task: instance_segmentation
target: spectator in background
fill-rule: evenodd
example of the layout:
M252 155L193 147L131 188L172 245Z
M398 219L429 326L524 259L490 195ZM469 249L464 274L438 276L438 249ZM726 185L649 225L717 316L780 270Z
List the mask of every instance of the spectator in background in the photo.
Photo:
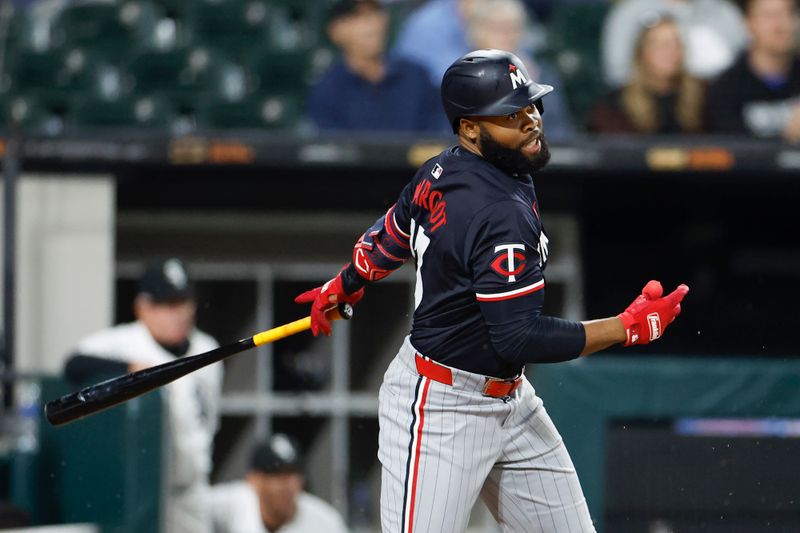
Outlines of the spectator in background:
M562 85L557 71L547 63L534 59L530 49L526 49L524 40L527 18L525 9L519 0L481 0L475 4L468 18L468 34L470 41L470 48L487 49L498 49L512 52L522 60L533 80L558 87ZM569 110L559 91L548 94L545 119L547 124L548 138L557 141L570 140L576 133Z
M74 352L67 360L65 374L72 381L81 384L158 365L182 356L201 353L219 346L213 338L195 328L194 323L196 305L193 288L185 267L179 259L171 258L149 263L141 279L133 308L138 321L116 326L93 334L79 342ZM211 522L207 510L208 487L213 439L218 423L218 411L222 377L222 365L211 365L179 379L165 387L169 395L169 422L171 447L166 530L170 533L211 533Z
M345 533L347 529L341 517L334 508L319 498L303 491L302 463L297 447L289 437L283 434L276 434L255 449L249 470L243 480L212 486L211 506L215 533Z
M333 64L311 89L308 102L308 111L311 119L322 130L399 131L441 133L447 132L447 122L442 112L438 92L428 79L423 68L409 61L385 56L388 25L388 15L378 0L339 0L331 9L327 28L331 41L341 50L341 59Z
M685 66L690 74L704 80L712 78L731 65L747 41L747 33L740 10L727 0L619 0L612 8L604 22L601 40L602 61L607 84L614 88L623 86L630 78L636 39L642 24L657 14L668 14L675 20L681 32L685 47Z
M438 87L447 68L457 59L472 49L467 32L467 21L474 6L483 0L430 0L410 14L403 24L394 46L394 51L398 56L420 64L425 68L433 85Z
M798 30L798 6L796 0L750 0L743 3L747 25L751 35L751 45L730 69L721 75L709 88L706 110L706 128L712 132L738 134L747 134L763 138L780 138L793 143L800 142L800 60L796 52L796 38Z
M688 74L684 66L684 49L678 27L672 18L657 16L642 27L636 43L631 76L626 86L612 92L610 96L596 105L589 114L587 129L592 132L611 133L673 134L678 133L696 133L701 130L702 120L703 87L702 82Z

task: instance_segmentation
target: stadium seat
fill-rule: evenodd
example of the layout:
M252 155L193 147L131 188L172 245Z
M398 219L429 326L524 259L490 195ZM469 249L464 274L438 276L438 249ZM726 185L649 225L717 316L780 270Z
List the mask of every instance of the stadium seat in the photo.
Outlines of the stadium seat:
M26 94L45 95L48 100L59 99L64 100L76 93L101 95L107 98L118 97L123 91L123 74L120 68L105 61L90 49L73 48L69 50L58 49L40 53L29 51L19 53L9 60L7 86L3 88L11 94L21 95Z
M23 96L10 96L4 103L3 115L18 124L25 133L32 135L57 136L64 132L64 117L67 109L60 103L49 102L45 99L30 95Z
M260 91L270 93L287 93L299 91L303 94L308 87L328 65L331 58L330 51L324 48L289 51L280 51L270 48L264 48L252 52L246 62L247 69L253 78L254 84Z
M564 90L568 102L576 118L582 122L591 105L605 93L600 56L600 38L605 17L609 9L609 5L604 3L580 5L555 5L547 23L548 50L543 51L542 57L550 60L559 70L565 85Z
M271 25L270 29L271 45L276 48L283 50L292 50L313 48L319 45L324 38L325 32L324 27L327 3L319 0L269 0Z
M20 52L8 58L6 69L10 81L9 92L20 93L45 87L52 89L66 86L66 73L65 53L60 50L50 50L38 52L28 50Z
M10 10L10 19L8 25L8 30L6 46L6 56L10 57L17 53L24 51L42 51L50 45L50 34L49 29L46 24L37 24L32 15L30 9L15 8L12 3L3 3L0 5L0 9L5 10ZM8 11L4 16L9 16Z
M127 97L111 100L94 97L77 97L71 107L68 119L69 125L81 127L120 127L129 126L170 129L177 118L176 112L172 105L163 98L155 97Z
M195 44L217 48L234 58L239 58L248 50L269 42L269 32L272 15L270 6L266 0L200 0L193 2L188 18L189 29Z
M194 100L207 94L221 95L230 100L242 98L246 91L245 71L207 47L196 47L165 52L146 52L135 57L128 68L133 80L134 92L141 94L160 94L164 95L179 105L191 105Z
M239 102L228 102L217 100L210 100L202 103L198 111L198 125L207 128L227 129L232 128L255 129L290 129L297 126L303 114L302 100L298 96L291 94L262 94L254 94Z
M97 51L112 57L118 57L126 55L132 50L151 47L155 45L157 23L161 17L159 10L152 4L143 1L131 0L123 2L107 2L95 0L67 4L57 18L53 27L53 41L57 46L84 47L94 47Z

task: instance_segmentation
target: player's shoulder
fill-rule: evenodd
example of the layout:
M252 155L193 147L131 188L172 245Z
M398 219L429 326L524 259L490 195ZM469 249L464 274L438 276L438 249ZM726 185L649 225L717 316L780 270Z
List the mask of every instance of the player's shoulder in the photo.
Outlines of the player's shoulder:
M445 150L423 163L415 176L415 182L430 181L433 186L444 191L458 191L470 193L480 192L491 193L497 188L491 186L491 182L496 181L498 170L482 158L456 145Z
M255 494L252 488L244 481L238 480L222 483L218 483L211 486L210 489L212 497L212 501L220 502L230 500L238 500L245 499Z
M134 344L145 339L148 333L145 327L142 323L138 322L123 323L115 326L102 329L88 335L79 341L77 345L77 351L81 353L90 354L96 353L104 355L123 346Z
M430 195L441 194L446 206L448 226L452 227L452 222L458 221L457 226L463 227L478 213L504 202L521 202L517 208L522 212L527 207L530 211L530 206L526 199L533 196L531 185L526 185L531 190L526 192L526 186L507 175L481 157L458 146L454 146L433 157L420 166L408 192L411 204L419 204L424 208Z

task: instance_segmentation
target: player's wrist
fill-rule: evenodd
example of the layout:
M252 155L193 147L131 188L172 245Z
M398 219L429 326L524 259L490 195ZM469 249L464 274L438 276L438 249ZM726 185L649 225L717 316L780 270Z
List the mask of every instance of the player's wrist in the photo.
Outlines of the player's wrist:
M361 276L358 271L352 263L348 263L340 274L342 291L347 295L350 295L355 293L362 289L368 282L368 280Z
M619 342L623 342L625 346L629 346L637 342L640 336L640 326L634 316L626 310L617 316L622 326L624 337Z

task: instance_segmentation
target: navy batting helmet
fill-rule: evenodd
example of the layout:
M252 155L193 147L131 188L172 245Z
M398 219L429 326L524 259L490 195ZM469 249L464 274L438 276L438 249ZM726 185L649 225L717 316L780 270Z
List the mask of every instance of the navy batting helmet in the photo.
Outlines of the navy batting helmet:
M441 98L447 116L455 134L458 130L458 120L463 117L474 116L500 116L510 114L533 104L543 113L541 98L553 90L552 86L537 83L532 80L522 62L516 55L502 50L485 49L471 52L456 60L445 72L441 86Z

